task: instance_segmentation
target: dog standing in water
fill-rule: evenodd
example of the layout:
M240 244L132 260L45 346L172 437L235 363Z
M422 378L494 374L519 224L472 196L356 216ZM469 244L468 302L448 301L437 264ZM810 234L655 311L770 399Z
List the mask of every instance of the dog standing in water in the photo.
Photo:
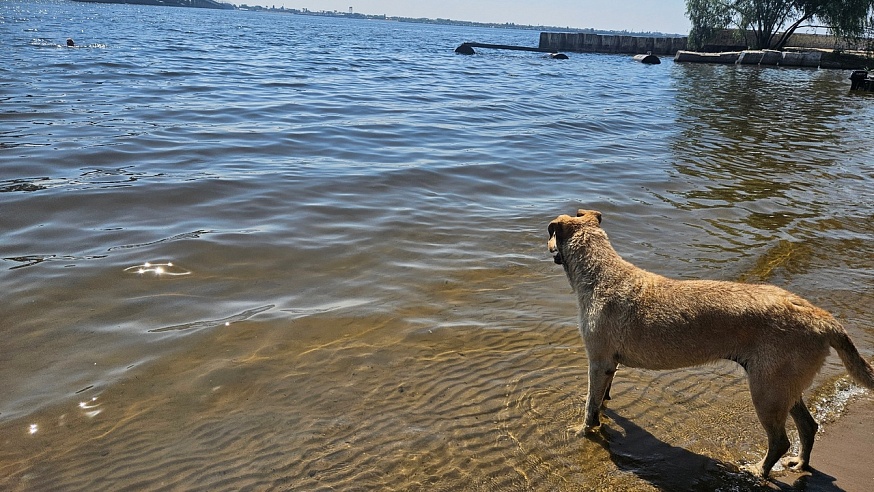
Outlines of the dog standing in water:
M775 286L704 280L674 280L635 267L617 254L600 225L602 213L580 209L575 217L563 215L550 222L548 247L556 263L562 265L579 303L579 325L589 362L584 432L598 427L600 408L619 364L637 368L665 370L704 364L722 359L735 361L746 370L755 411L768 436L768 453L758 464L747 466L747 470L760 477L767 477L774 465L791 447L784 427L790 414L799 432L801 447L799 457L786 457L782 462L794 471L808 470L811 451L818 425L802 400L802 393L811 383L832 348L836 350L852 378L865 387L874 389L874 369L860 355L844 328L827 312L799 297Z

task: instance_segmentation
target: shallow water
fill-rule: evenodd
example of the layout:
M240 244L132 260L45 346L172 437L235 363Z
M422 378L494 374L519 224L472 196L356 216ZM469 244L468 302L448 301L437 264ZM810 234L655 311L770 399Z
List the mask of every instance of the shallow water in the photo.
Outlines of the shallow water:
M680 488L730 490L747 485L731 466L758 459L765 446L740 369L729 363L681 371L659 372L622 369L614 387L605 442L581 440L566 430L581 421L586 362L568 282L545 250L545 225L558 214L597 207L618 252L641 267L677 277L773 282L838 314L867 359L874 353L871 294L874 283L874 155L868 130L874 99L848 93L847 74L839 71L635 63L623 56L573 54L564 62L522 52L483 51L472 58L452 53L463 40L535 46L538 33L268 14L49 1L0 3L0 35L8 51L0 82L0 276L4 291L0 383L0 486L11 489L396 489L539 490ZM824 416L839 399L833 382L844 370L832 356L810 392Z

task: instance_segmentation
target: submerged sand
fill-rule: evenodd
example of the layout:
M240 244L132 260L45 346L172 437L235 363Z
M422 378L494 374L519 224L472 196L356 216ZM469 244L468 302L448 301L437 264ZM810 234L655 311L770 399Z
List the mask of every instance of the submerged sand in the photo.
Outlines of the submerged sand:
M768 484L756 483L736 465L761 458L765 438L750 404L743 370L731 364L709 366L705 375L690 370L656 372L624 369L614 385L600 438L585 439L566 430L581 421L586 375L578 336L568 327L545 325L530 331L455 329L451 338L427 328L408 336L389 328L350 338L308 329L300 331L316 338L307 342L307 351L289 340L290 332L268 322L244 321L220 328L202 338L197 348L144 368L135 376L97 392L85 391L79 405L64 405L0 425L0 490L102 489L183 490L617 490L868 490L874 398L864 395L844 409L845 416L823 427L812 457L817 472L807 477L787 472ZM372 318L367 325L393 327L396 320ZM336 317L334 326L357 321Z

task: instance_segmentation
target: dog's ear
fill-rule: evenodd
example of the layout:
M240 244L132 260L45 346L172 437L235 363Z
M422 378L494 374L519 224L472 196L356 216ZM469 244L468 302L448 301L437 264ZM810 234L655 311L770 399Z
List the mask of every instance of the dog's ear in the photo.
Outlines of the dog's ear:
M602 219L602 215L601 212L592 210L579 209L577 212L577 217L583 217L589 215L594 216L597 220L600 225Z
M549 238L552 238L555 234L556 236L557 231L560 227L560 225L558 221L558 219L551 221L548 226L548 234Z
M569 225L568 221L570 217L566 215L561 215L549 223L548 228L548 234L550 238L555 237L557 241L561 242L568 236L568 232L566 229Z

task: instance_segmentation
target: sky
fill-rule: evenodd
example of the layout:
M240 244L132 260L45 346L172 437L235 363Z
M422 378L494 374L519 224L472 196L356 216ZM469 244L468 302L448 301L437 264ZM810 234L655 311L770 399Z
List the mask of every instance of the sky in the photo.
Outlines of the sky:
M441 0L421 1L399 0L224 0L237 4L260 5L270 7L348 12L350 7L357 13L406 17L440 18L467 21L522 24L642 32L660 32L674 34L688 34L690 24L685 15L685 0L472 0Z

